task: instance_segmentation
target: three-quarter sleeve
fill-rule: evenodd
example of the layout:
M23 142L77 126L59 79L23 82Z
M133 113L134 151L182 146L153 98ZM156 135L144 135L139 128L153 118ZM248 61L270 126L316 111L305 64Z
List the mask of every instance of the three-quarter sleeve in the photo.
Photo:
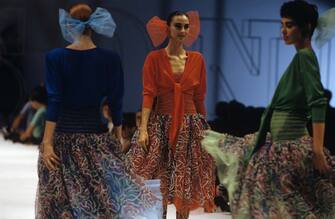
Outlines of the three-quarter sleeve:
M325 122L327 104L327 100L324 94L324 89L321 83L319 69L317 61L311 54L303 53L305 52L299 52L299 63L301 78L304 90L307 103L311 111L312 122Z
M195 92L194 101L196 109L198 113L204 115L202 116L206 116L205 100L206 90L206 67L205 62L203 57L201 57L200 77L200 83L198 87L196 88Z
M124 77L122 65L120 57L116 54L115 56L112 67L111 66L110 72L108 72L110 84L114 85L112 86L108 86L108 95L107 93L108 102L112 119L114 126L120 126L122 123L123 104L124 88Z
M46 55L45 64L46 62L46 78L45 82L48 98L48 103L46 119L48 121L57 122L58 117L61 103L62 101L62 83L61 74L59 71L59 64L57 61L57 56L54 54L50 53Z
M151 55L148 55L146 59L144 64L142 73L143 75L143 102L142 107L151 109L154 101L154 99L157 95L157 88L155 78L155 72L152 57Z

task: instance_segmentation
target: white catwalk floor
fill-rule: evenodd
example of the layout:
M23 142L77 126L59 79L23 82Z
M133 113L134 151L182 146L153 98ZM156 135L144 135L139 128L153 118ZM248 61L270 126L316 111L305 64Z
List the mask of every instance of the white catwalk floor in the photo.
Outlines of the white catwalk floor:
M12 143L4 140L0 134L0 219L34 219L34 203L37 181L37 168L36 168L38 152L36 146L30 146ZM232 218L228 214L222 213L205 214L200 210L196 210L190 214L190 219L228 219ZM169 206L168 213L168 219L175 219L174 206Z

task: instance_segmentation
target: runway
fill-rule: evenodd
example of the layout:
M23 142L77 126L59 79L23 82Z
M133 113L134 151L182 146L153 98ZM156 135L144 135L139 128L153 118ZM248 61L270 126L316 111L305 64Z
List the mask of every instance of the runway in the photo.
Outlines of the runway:
M37 163L38 151L36 146L19 144L6 141L0 135L0 219L34 219L34 205L37 182ZM190 219L231 219L230 215L226 213L204 213L201 208L191 212ZM168 219L175 219L174 206L170 205L168 209Z

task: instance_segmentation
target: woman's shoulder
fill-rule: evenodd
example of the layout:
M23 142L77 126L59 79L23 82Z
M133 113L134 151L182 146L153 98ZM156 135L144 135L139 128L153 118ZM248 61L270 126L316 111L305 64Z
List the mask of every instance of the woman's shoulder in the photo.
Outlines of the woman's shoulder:
M53 49L48 51L46 54L47 57L53 59L51 58L55 58L61 55L62 53L63 55L64 49L65 48L55 48Z
M193 56L197 57L201 57L202 59L203 55L202 53L198 51L194 51L188 50L187 53Z
M317 64L318 62L317 58L313 50L309 49L299 49L295 54L291 62L291 64L295 65L299 65L299 66L304 63L309 62L307 63L312 63Z
M104 48L96 47L94 48L84 50L80 50L69 48L55 48L47 52L47 55L53 56L58 55L65 54L63 53L72 54L81 54L94 52L99 53L105 55L117 57L119 57L118 53L113 50Z
M188 56L193 60L197 62L201 62L200 63L204 61L204 57L203 54L197 51L187 51Z
M156 49L158 50L154 50L150 51L147 55L147 58L151 57L150 58L158 57L164 55L164 49Z
M110 58L118 58L120 57L118 53L111 49L101 48L97 48L98 52L102 53L101 54L106 56Z
M161 60L162 56L163 58L165 54L164 53L164 49L156 49L158 50L154 50L150 51L146 56L145 61L147 63L157 62L155 61Z
M150 51L147 55L146 58L147 61L152 60L161 60L162 57L166 56L166 52L164 48L163 49L159 49ZM187 51L187 55L194 61L195 60L204 60L204 58L202 54L200 52L196 51Z
M315 60L316 58L316 56L313 50L309 49L301 49L299 50L298 50L295 56L295 58L306 60L304 59L310 59Z
M165 54L165 49L163 48L164 49L159 49L150 51L147 56L147 57L151 57L162 56ZM192 56L195 57L203 58L203 57L202 53L201 53L197 51L195 51L187 50L187 54Z
M292 62L294 66L296 66L298 69L299 70L295 72L301 73L306 72L320 72L318 60L316 55L313 50L309 49L302 49L298 51L297 52Z

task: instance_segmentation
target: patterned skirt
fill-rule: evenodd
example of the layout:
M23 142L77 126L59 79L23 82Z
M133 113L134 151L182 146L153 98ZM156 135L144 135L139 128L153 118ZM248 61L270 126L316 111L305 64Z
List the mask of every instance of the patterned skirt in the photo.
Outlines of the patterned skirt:
M61 164L57 170L53 171L48 171L42 159L40 153L38 164L38 174L39 178L36 202L36 218L41 219L80 218L95 219L157 219L161 218L162 210L162 200L151 192L144 184L143 179L127 170L124 164L124 156L118 149L119 142L112 139L109 134L105 133L101 134L76 134L56 133L54 146L55 152L60 158Z
M177 138L176 148L174 153L168 143L168 133L171 122L171 115L152 114L148 123L149 149L146 153L141 146L136 143L138 132L136 132L132 141L131 147L127 155L127 160L128 164L133 171L147 179L153 179L157 178L161 180L161 189L164 205L170 204L174 204L178 212L183 212L195 209L199 207L204 207L206 211L212 212L214 208L215 184L215 165L213 160L209 154L201 148L201 135L204 130L208 129L208 125L203 116L194 114L184 115L183 122Z
M253 150L253 143L257 134L246 135L243 139L225 134L208 131L206 137L202 142L203 146L214 158L218 168L220 181L228 189L233 218L242 219L252 218L291 219L335 219L335 157L331 157L326 150L327 162L332 168L331 172L323 175L319 174L314 168L312 158L313 154L312 149L312 138L308 136L304 136L299 139L287 141L272 142L269 136L264 146L251 157L251 161L247 159Z

